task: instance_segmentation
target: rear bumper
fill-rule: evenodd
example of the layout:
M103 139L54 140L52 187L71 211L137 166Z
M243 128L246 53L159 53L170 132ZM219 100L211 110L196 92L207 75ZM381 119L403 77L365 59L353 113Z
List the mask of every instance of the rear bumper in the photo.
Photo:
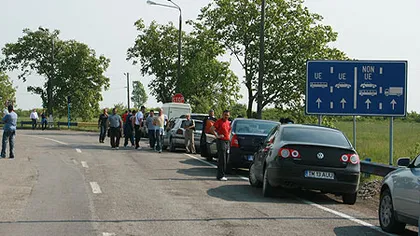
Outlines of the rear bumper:
M358 190L360 173L346 168L337 168L314 166L299 165L292 162L287 163L285 162L279 165L267 167L268 182L273 186L279 186L293 188L302 188L310 190L318 190L330 193L354 193ZM329 172L334 172L334 180L317 179L305 177L305 170Z
M253 161L254 153L256 152L252 151L249 151L243 150L236 148L230 148L229 157L228 163L233 167L248 168L250 167L250 165ZM252 157L252 159L249 159L247 158Z

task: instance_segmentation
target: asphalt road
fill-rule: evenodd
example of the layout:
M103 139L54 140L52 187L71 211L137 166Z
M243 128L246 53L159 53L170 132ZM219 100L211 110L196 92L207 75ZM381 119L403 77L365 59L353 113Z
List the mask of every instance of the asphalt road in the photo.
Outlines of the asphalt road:
M228 176L228 182L220 182L215 179L216 169L197 155L187 155L181 152L173 153L168 152L156 153L147 148L146 142L142 142L142 149L124 148L112 151L108 143L99 144L97 135L92 133L48 131L28 131L18 130L16 142L16 160L0 159L0 235L41 235L45 236L68 235L184 235L365 235L385 235L378 227L377 212L364 209L361 205L348 206L329 196L306 193L279 192L276 198L264 198L260 189L250 187L246 179L247 172L241 170L236 175ZM404 235L417 235L417 231L407 230Z

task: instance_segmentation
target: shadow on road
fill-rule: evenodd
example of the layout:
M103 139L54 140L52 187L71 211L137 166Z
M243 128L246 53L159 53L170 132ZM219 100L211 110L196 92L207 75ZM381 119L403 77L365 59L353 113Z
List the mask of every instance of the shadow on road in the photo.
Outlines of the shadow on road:
M335 235L340 236L345 236L349 235L350 236L355 235L355 232L364 232L364 235L386 235L385 231L384 233L382 233L377 230L373 229L369 232L365 230L369 228L370 227L360 226L345 226L343 227L336 227L334 230ZM398 235L409 236L417 236L417 232L415 232L407 229L401 234Z

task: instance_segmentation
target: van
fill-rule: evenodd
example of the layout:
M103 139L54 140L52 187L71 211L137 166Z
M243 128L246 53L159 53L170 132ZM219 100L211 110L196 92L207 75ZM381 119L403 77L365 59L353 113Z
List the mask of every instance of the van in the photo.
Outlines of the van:
M169 120L172 118L180 117L180 116L191 113L191 108L190 104L180 103L164 103L162 106L163 111L164 109L164 114L166 114Z

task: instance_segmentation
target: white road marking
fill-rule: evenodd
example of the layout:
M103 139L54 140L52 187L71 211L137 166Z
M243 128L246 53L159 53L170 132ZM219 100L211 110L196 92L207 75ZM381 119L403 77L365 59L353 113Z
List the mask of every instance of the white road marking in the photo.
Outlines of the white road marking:
M42 138L44 139L58 143L64 145L68 145L68 144L54 139L48 138Z
M90 182L90 183L92 190L93 193L98 194L102 193L101 189L100 188L100 187L97 182Z
M116 236L116 234L114 233L103 232L102 235L103 236Z
M77 148L76 147L76 152L81 153L82 153L81 149Z
M83 161L81 161L82 166L85 168L89 168L87 164L87 162Z
M338 216L344 219L346 219L354 222L361 225L372 229L380 232L386 235L395 235L393 234L389 234L385 232L379 227L358 219L354 217L348 215L331 209L307 200L299 198L297 198L306 204ZM184 154L186 155L210 166L217 168L217 166L213 164L189 154ZM239 178L244 180L249 181L249 178L243 176L239 176Z

